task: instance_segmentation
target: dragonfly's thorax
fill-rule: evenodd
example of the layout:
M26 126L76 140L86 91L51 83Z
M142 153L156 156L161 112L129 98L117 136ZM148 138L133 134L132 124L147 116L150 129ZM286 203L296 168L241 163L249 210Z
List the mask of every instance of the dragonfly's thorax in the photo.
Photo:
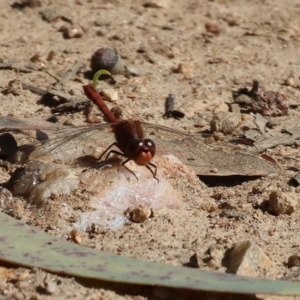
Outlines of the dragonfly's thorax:
M117 142L121 150L125 153L128 141L134 139L139 139L144 140L144 134L143 130L139 121L128 120L124 120L117 123L113 124L113 129L115 136Z

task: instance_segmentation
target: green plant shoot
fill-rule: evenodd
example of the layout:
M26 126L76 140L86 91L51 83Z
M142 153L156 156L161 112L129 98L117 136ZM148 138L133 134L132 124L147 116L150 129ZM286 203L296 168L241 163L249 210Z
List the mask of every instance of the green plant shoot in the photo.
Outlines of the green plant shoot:
M93 79L93 84L92 84L95 89L96 87L97 83L100 76L105 74L111 76L111 73L108 71L103 69L98 71L94 74Z

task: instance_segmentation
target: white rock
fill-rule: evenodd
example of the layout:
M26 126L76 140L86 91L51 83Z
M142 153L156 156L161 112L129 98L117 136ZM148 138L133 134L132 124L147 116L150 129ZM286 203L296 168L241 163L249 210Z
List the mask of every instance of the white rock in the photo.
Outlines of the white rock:
M263 251L258 245L251 241L247 240L242 242L237 243L233 249L230 254L229 264L228 271L240 275L257 277L256 276L260 273L258 272L263 270L269 273L274 267L274 263L265 255Z
M102 92L105 97L108 101L114 102L118 101L119 97L118 99L118 91L117 91L113 89L103 89Z

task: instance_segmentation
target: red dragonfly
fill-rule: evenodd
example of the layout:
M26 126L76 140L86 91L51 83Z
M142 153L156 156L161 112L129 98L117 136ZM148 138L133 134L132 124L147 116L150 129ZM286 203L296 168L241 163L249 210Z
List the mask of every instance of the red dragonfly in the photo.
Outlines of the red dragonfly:
M116 141L111 144L102 154L99 159L99 160L108 152L105 159L106 162L110 154L115 154L123 156L128 159L122 162L122 165L137 178L135 173L125 166L128 161L133 160L137 165L146 166L150 171L156 180L157 167L154 163L150 162L154 156L156 151L156 147L154 143L151 139L146 138L140 121L136 120L119 120L111 113L99 93L90 85L86 85L82 87L86 96L97 105L104 115L107 120L111 125L110 126L114 134ZM110 150L114 145L121 151Z
M125 161L121 164L136 176L134 173L125 166L128 161L133 160L136 164L147 167L156 179L157 168L155 164L151 161L155 155L171 154L179 158L184 164L192 167L197 175L220 176L240 175L245 176L263 176L273 173L279 173L279 167L271 158L264 156L260 157L257 153L243 149L237 150L234 146L227 144L220 146L206 143L205 139L200 136L188 134L182 131L167 127L135 120L119 120L110 112L102 98L96 90L90 85L85 85L83 88L86 96L98 106L105 116L109 123L105 124L88 125L76 127L51 125L45 126L38 122L35 124L33 120L18 119L6 117L0 117L0 131L21 131L23 134L30 130L35 130L39 133L44 133L52 132L55 138L47 140L32 153L31 158L37 158L44 155L65 153L72 149L77 148L88 142L106 149L100 157L100 160L106 154L105 160L113 153L125 157ZM111 148L115 146L117 150Z

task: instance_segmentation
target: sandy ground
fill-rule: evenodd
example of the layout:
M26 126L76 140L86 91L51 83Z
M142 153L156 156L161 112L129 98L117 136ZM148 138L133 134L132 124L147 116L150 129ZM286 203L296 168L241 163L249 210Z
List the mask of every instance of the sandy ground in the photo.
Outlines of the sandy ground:
M194 133L207 129L214 114L228 109L226 103L232 101L232 91L245 86L251 89L252 79L257 79L265 89L282 93L290 101L289 115L272 117L273 128L265 130L270 134L300 126L299 115L299 54L300 29L299 22L300 7L298 1L175 1L76 1L44 0L39 7L34 1L27 1L35 7L16 2L1 0L0 15L0 62L13 64L13 68L0 69L0 107L2 116L48 119L55 114L59 124L84 125L86 120L83 109L54 113L50 110L57 104L40 101L41 96L22 87L23 83L48 90L76 61L82 62L83 67L73 80L69 81L60 89L71 97L85 99L80 86L88 83L87 74L92 53L101 47L116 48L127 67L140 76L115 75L115 86L106 81L101 82L101 89L113 89L118 92L118 100L107 104L110 108L117 105L122 109L123 117L138 116L142 120ZM108 225L95 219L85 226L78 221L78 211L85 212L94 207L100 192L95 188L105 185L108 190L117 181L140 194L139 183L122 169L109 170L99 179L99 169L83 172L63 164L59 173L63 179L67 174L84 184L66 192L59 190L43 198L55 200L46 214L41 208L40 194L30 197L14 196L13 201L2 205L2 210L64 238L68 238L73 227L77 229L83 245L110 252L162 263L180 265L189 262L190 257L196 254L200 268L225 272L227 268L222 261L227 251L240 242L250 240L265 255L249 269L240 270L240 274L269 278L281 278L298 271L297 262L292 268L288 267L289 258L294 254L299 255L299 189L296 184L289 184L291 177L295 176L300 163L287 157L299 159L299 149L295 146L278 146L267 152L280 163L281 175L248 180L242 178L209 180L204 183L189 169L176 160L169 162L158 157L159 175L162 179L161 187L151 178L146 182L148 190L159 190L156 194L145 194L143 199L154 198L146 206L153 208L154 216L139 224L126 220L119 226ZM225 295L173 293L169 290L83 282L70 278L61 278L39 270L9 269L4 266L0 269L1 283L1 299L201 299L221 299L235 296ZM290 209L279 215L269 214L267 202L272 191L283 194ZM181 120L163 118L165 98L171 93L176 96L175 107L186 114ZM66 38L61 30L62 26L71 27L70 21L83 30L79 38ZM77 207L77 213L60 218L62 203ZM0 167L1 182L8 180L16 166ZM59 16L52 21L43 19L41 12L51 8ZM114 204L121 218L124 208L137 203L123 204L122 199ZM243 118L244 123L237 128L237 134L253 123L249 115ZM209 32L204 25L209 22L218 24L217 33ZM101 121L101 115L94 107L90 116ZM148 173L137 168L139 176L149 177ZM258 295L258 299L275 299L280 298ZM92 222L97 225L93 232L88 228ZM165 194L157 195L163 185ZM163 195L173 195L170 200ZM296 167L287 172L289 166ZM109 206L108 199L103 205Z

